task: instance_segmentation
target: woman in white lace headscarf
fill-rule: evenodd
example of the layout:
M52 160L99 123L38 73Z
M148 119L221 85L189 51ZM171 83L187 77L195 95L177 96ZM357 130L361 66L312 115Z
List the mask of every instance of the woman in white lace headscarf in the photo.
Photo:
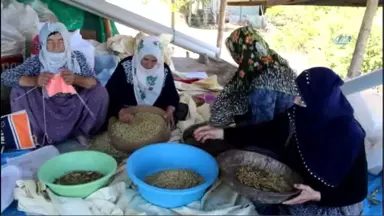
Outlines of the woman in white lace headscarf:
M106 86L110 96L109 117L114 116L125 122L130 121L132 116L126 108L130 106L147 105L159 107L167 112L166 118L168 119L170 125L174 126L174 114L179 102L179 96L175 86L171 71L169 67L164 61L164 56L162 50L162 44L158 37L152 36L146 36L137 43L136 49L134 55L123 59L118 65L115 71Z

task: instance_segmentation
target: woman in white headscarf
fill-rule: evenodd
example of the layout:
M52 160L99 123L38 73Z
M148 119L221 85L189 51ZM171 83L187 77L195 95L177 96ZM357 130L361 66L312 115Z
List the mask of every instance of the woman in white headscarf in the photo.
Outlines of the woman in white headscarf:
M118 65L112 76L107 83L106 87L110 96L109 113L109 117L115 116L124 122L129 122L133 116L125 109L130 106L145 105L156 106L166 111L168 120L170 125L174 125L174 114L179 102L179 96L176 89L170 68L164 61L162 50L162 44L157 36L147 36L138 42L134 55L123 59Z
M71 137L77 137L80 142L85 144L86 138L99 130L102 126L106 117L109 99L107 91L95 78L95 73L87 63L84 55L80 52L71 50L68 30L62 23L56 22L44 24L39 34L41 45L41 50L39 54L29 58L22 64L12 69L5 71L1 76L1 84L11 87L11 108L12 112L23 110L27 110L28 115L31 123L33 133L40 144L61 142ZM46 87L55 75L60 74L65 84L74 87L76 94L67 94L59 93L46 98L45 91Z

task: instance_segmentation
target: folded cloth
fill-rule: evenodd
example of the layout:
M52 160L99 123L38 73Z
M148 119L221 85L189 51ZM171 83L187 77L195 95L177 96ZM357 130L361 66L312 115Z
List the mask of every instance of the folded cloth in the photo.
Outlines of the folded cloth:
M31 180L27 181L19 181L18 186L15 190L15 197L19 202L18 209L30 213L42 215L229 215L257 215L254 205L247 199L241 196L219 181L215 183L200 201L196 201L186 206L172 209L162 208L151 204L142 198L127 176L125 172L120 172L110 186L100 189L85 199L60 197L54 194L48 189L36 182Z
M177 142L181 141L184 130L193 125L196 124L208 121L210 116L210 109L208 104L205 104L199 107L197 107L196 103L191 96L186 92L181 92L180 95L180 103L187 104L188 106L188 114L185 119L186 120L181 121L179 120L176 126L176 129L172 131L171 136L170 142Z

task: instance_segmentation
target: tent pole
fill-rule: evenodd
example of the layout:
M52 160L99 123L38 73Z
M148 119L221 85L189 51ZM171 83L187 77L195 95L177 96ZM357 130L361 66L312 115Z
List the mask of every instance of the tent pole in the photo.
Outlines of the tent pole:
M225 24L226 8L227 4L227 0L221 0L219 13L218 28L217 46L220 50L216 55L217 58L219 58L221 54L221 51L223 39L223 35Z
M367 3L365 12L356 43L355 48L349 69L347 75L348 78L353 78L359 76L361 73L361 67L363 60L364 55L367 42L369 38L372 26L373 20L377 10L379 0L367 0Z

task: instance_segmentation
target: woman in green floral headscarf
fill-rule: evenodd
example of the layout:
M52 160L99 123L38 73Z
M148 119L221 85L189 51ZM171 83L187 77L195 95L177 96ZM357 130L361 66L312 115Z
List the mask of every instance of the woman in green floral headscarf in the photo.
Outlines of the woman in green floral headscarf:
M272 120L275 115L284 111L293 105L294 96L298 94L295 82L296 76L295 72L290 68L288 62L276 53L274 50L270 49L268 45L258 33L257 31L250 27L243 27L234 31L226 40L226 45L232 57L239 67L234 76L225 87L212 106L210 123L214 125L227 125L235 122L239 123L245 120L255 123Z

